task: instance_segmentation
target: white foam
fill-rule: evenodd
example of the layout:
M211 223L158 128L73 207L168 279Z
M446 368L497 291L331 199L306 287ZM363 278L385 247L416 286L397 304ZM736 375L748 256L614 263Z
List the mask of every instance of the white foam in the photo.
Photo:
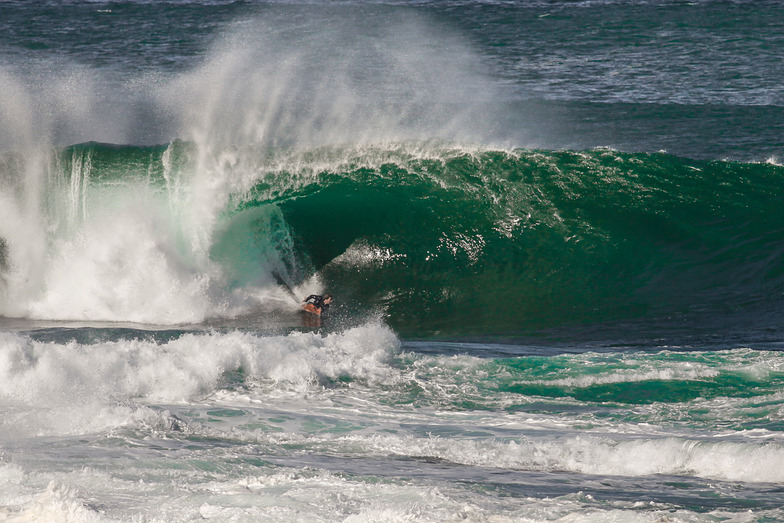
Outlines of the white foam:
M565 471L599 475L640 476L655 474L685 475L732 481L784 483L784 444L771 442L710 441L680 438L654 438L617 439L604 436L560 436L543 439L522 437L507 441L479 439L470 440L432 437L426 438L379 435L369 436L353 435L332 440L335 447L355 452L358 445L365 447L363 452L380 455L395 454L418 458L435 458L466 465L521 470L550 471Z
M107 521L100 513L92 509L80 498L77 490L67 485L51 481L45 491L20 511L7 519L8 523L41 522L86 523Z
M183 196L181 185L173 182L169 188L154 187L147 179L121 178L108 185L90 184L90 153L73 152L81 157L64 171L58 165L47 168L49 181L44 189L24 191L35 199L47 199L45 211L40 204L27 205L14 196L0 192L0 232L7 260L0 278L0 315L46 319L93 321L118 321L157 324L198 323L208 318L240 315L258 307L261 299L275 292L272 270L285 274L286 264L293 264L294 253L285 223L279 215L269 211L267 230L253 232L269 239L264 252L232 252L237 259L252 254L258 267L240 289L230 285L231 261L210 259L217 208L199 208L190 189ZM208 191L214 202L227 198ZM256 212L253 224L258 227L260 218Z
M667 381L696 380L717 377L720 373L719 369L696 365L689 362L682 363L674 362L651 362L651 364L619 369L609 368L606 372L588 375L580 373L568 378L545 380L531 380L526 383L573 387L588 387L596 385L619 383L632 383L656 380ZM577 371L582 370L578 366Z
M530 370L518 369L512 371L503 365L495 369L497 381L501 383L510 381L518 384L584 388L599 385L622 383L636 383L648 381L670 381L709 380L726 374L739 375L751 380L764 381L772 374L779 374L784 366L784 360L779 353L743 348L701 353L686 356L677 352L663 351L656 354L642 353L605 354L588 352L577 355L553 356L554 361L566 359L563 369L559 364L552 365L551 370L535 368ZM472 356L462 355L445 359L438 357L420 357L415 363L420 373L432 379L448 379L448 372L464 368L483 377L487 371L488 360Z
M331 264L346 266L358 269L371 265L381 266L393 261L406 258L408 255L393 252L390 248L382 248L369 244L365 241L357 241L352 244L343 254L332 260Z
M164 344L141 340L127 340L89 345L42 343L14 334L0 333L0 409L6 437L22 434L73 434L96 431L125 424L141 424L166 427L171 422L169 413L147 409L146 405L179 403L203 400L225 387L224 374L242 370L242 383L252 397L263 400L266 393L287 391L302 395L326 382L345 376L373 383L380 383L395 378L387 360L399 349L399 342L391 330L380 324L368 324L339 333L324 335L296 332L286 336L264 337L238 332L223 334L188 334Z
M214 277L208 272L193 266L193 262L175 249L176 238L167 221L149 201L137 201L127 193L120 202L114 201L111 209L103 209L93 214L82 230L55 243L49 257L42 296L30 303L30 318L45 318L144 322L164 324L194 322L204 319L210 310L209 287Z
M78 474L65 474L61 480L51 482L44 492L18 510L0 509L0 517L5 516L12 522L29 521L144 521L157 522L205 520L212 521L265 521L282 523L308 521L356 523L368 521L391 522L415 521L424 523L450 521L464 521L469 523L588 522L658 522L665 521L691 523L721 521L745 522L780 519L783 511L774 509L748 511L716 510L705 513L678 510L667 504L637 501L606 501L581 492L562 496L542 498L494 495L492 489L466 488L457 483L427 480L369 481L365 478L304 468L266 470L262 467L240 477L234 477L217 470L206 471L170 468L162 483L153 484L97 474L105 482L86 481ZM105 502L99 513L81 499L89 494ZM68 480L86 484L78 488L66 486ZM136 478L142 472L131 467L129 474Z

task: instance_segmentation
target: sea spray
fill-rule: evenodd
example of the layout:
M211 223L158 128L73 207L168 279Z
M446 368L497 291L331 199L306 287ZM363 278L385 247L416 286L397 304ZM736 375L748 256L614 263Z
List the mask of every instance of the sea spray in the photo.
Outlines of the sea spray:
M318 7L311 16L290 18L289 13L272 11L250 23L238 24L214 44L201 65L176 77L158 93L165 108L178 116L179 137L200 145L208 162L218 158L214 149L251 144L273 147L376 143L389 140L438 138L466 141L489 129L481 103L492 101L497 88L469 42L447 27L427 25L427 20L390 12L391 18L369 18L362 13L347 16L342 11ZM277 24L283 16L287 22Z
M455 33L441 27L438 34L420 20L402 15L367 28L365 18L346 18L328 10L300 21L309 30L293 34L274 22L281 13L255 19L255 24L237 24L214 42L198 67L165 75L120 75L111 67L86 68L59 58L1 71L7 94L2 117L3 128L16 130L0 142L9 159L3 167L3 254L1 314L45 319L100 320L176 324L250 313L280 273L289 284L300 284L315 277L309 251L295 252L287 223L278 216L267 240L249 238L249 252L240 253L235 243L231 261L223 255L234 223L249 220L230 216L234 205L271 173L257 162L272 147L287 146L298 156L302 147L338 143L370 144L402 138L464 138L485 129L475 93L486 103L494 90L471 46ZM161 144L149 147L125 147L125 141ZM335 36L342 33L357 34L351 41ZM279 210L257 211L271 217ZM347 31L334 31L337 23Z

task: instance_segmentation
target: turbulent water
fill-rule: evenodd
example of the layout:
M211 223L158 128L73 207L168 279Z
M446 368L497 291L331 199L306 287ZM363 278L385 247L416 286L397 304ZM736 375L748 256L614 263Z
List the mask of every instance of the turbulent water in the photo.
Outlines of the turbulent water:
M715 1L316 2L133 1L0 2L0 521L784 521L784 209L784 97L784 9L776 2ZM322 319L299 312L299 300L326 291L337 299Z

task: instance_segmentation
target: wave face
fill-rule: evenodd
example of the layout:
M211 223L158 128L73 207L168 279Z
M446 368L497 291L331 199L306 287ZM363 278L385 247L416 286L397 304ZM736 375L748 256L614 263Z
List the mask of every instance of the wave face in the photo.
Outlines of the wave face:
M359 300L387 306L395 325L405 329L485 332L547 327L568 322L593 322L709 309L714 312L781 305L784 216L779 204L782 167L767 164L701 163L661 154L628 154L607 150L579 152L466 150L458 148L437 148L421 155L405 148L361 153L338 167L317 171L315 180L275 198L304 251L308 253L332 287L350 290ZM273 195L262 182L247 200L254 205L271 200ZM365 156L381 155L370 164Z
M633 154L601 149L588 151L499 150L435 142L407 141L371 146L328 146L307 148L229 147L215 153L209 177L202 176L203 152L191 143L173 142L167 146L125 147L89 143L57 150L48 157L38 204L25 206L25 187L5 191L2 255L4 291L3 314L52 319L122 320L155 323L195 322L248 312L267 300L281 278L291 286L329 288L350 314L363 310L385 311L392 326L404 333L435 334L515 333L576 323L592 324L617 320L686 317L695 314L718 323L780 309L784 280L784 213L780 205L783 168L772 163L700 162L662 154ZM3 159L8 174L26 163L9 153Z

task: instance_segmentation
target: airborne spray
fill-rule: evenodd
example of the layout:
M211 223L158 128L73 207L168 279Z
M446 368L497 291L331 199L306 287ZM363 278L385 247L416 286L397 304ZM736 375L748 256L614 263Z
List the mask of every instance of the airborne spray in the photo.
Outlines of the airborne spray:
M266 182L265 175L312 146L348 144L352 147L411 139L469 140L488 133L477 102L492 99L493 93L478 59L460 39L434 33L434 26L401 17L348 16L340 10L305 16L270 9L264 16L238 24L217 42L200 65L172 76L148 76L109 69L89 69L64 63L32 64L28 70L3 71L0 80L7 95L2 103L0 145L3 151L0 193L0 272L0 315L52 319L127 321L168 324L200 322L209 317L239 315L252 309L277 284L274 273L302 282L307 276L307 253L296 253L283 215L273 206L235 213L246 192ZM288 163L285 168L307 178L317 176L319 167L310 163L304 170ZM137 144L164 144L158 147L141 147ZM42 72L61 71L56 78ZM338 155L327 162L346 161Z

